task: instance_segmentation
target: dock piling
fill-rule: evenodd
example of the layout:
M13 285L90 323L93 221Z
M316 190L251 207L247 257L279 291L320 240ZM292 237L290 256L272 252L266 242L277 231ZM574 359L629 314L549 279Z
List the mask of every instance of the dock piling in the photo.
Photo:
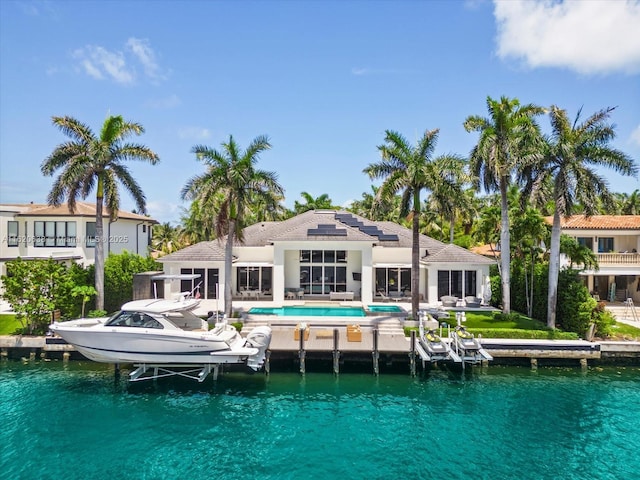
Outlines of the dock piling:
M410 368L411 376L416 376L416 331L412 329L410 340L410 350L409 354L410 362Z
M339 360L340 356L339 345L339 331L336 327L333 330L333 373L338 376L339 372Z
M302 324L298 327L299 331L299 353L300 369L300 373L304 375L306 370L305 363L305 358L306 354L305 349L305 335L306 325Z
M373 362L373 369L375 376L379 375L379 332L377 328L372 329L373 341L373 348L372 352Z

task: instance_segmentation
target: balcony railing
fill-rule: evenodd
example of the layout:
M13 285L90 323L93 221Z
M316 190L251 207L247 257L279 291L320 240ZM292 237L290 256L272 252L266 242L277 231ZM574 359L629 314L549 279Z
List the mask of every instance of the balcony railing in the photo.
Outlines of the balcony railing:
M640 265L640 253L596 253L597 257L599 266L601 267L604 265Z

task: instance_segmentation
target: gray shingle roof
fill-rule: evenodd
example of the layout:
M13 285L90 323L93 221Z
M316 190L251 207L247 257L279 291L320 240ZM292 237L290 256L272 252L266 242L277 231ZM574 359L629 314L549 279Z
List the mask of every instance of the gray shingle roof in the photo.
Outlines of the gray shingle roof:
M216 239L212 241L203 241L180 250L159 258L157 261L163 263L163 262L202 261L224 261L224 257L225 253L224 248L224 244L219 243Z
M390 248L412 248L412 230L392 222L374 222L345 211L321 210L312 210L283 221L271 222L262 222L246 227L243 231L244 243L236 242L236 247L259 247L286 241L353 241L366 242ZM496 262L492 260L455 245L446 244L424 235L420 235L420 255L423 262L441 262L487 264ZM224 260L224 241L221 243L217 241L202 242L160 258L159 261L209 261ZM355 226L350 226L336 218L336 214L349 214L364 226L377 227L386 235L397 235L397 240L380 240L376 235L372 235ZM346 230L346 235L340 236L310 234L310 230L316 230L319 225L330 226L335 229ZM427 252L428 256L422 258Z

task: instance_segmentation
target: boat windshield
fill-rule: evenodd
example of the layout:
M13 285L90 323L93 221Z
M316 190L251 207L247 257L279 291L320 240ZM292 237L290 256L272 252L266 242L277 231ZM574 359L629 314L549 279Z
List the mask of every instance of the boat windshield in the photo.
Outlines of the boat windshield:
M105 326L135 327L136 328L145 328L164 329L163 325L155 319L149 315L141 312L137 312L121 311L106 322Z

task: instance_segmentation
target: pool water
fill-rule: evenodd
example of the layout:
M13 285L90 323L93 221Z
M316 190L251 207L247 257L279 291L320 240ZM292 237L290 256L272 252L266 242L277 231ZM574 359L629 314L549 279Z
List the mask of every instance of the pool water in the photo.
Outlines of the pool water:
M369 305L368 310L372 312L391 313L401 313L405 311L400 307L395 305L394 305Z
M574 480L637 480L640 469L640 367L619 367L588 369L547 368L536 370L492 366L484 370L469 369L464 373L435 369L422 376L318 373L302 375L291 373L254 374L226 373L215 382L210 378L202 384L179 378L127 385L127 371L114 380L113 366L88 362L16 362L0 361L0 470L4 479L93 480L113 479L194 480L239 480L356 479L381 480L409 479Z
M341 316L342 317L366 317L364 310L360 307L334 307L312 306L285 306L283 307L254 307L249 310L248 314L261 315L292 316L308 316L331 317Z

